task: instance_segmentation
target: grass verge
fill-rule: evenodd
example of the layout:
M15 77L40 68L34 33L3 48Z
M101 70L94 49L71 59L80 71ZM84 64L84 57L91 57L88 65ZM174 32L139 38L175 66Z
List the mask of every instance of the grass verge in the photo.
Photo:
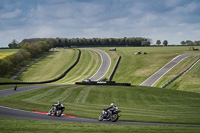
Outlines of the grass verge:
M31 132L58 132L68 132L72 133L93 132L112 132L116 133L116 132L120 133L133 132L142 133L146 132L151 133L179 133L177 132L184 133L198 133L200 128L200 127L190 127L170 126L152 126L132 125L121 125L105 124L101 124L81 123L61 122L50 121L32 120L15 119L11 118L4 118L0 117L0 125L1 133L18 132L24 132L22 133Z

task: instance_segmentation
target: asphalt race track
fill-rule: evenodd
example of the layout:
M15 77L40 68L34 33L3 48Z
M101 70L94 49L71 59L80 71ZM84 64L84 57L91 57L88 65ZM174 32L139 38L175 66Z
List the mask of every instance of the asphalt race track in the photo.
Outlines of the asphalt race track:
M93 119L82 118L74 117L76 118L62 116L58 117L54 116L48 116L45 114L40 114L32 112L26 111L15 109L8 108L0 106L0 117L15 118L25 119L40 120L56 121L69 122L77 122L92 123L96 123L111 124L115 124L132 125L152 125L156 126L157 125L162 126L160 125L169 126L197 126L199 127L200 125L184 124L172 124L156 123L152 123L134 122L123 122L119 121L115 122L105 121L100 121Z
M102 61L102 63L99 69L90 79L93 81L97 81L103 77L107 72L109 69L111 64L111 60L109 55L105 52L101 50L97 49L89 49L95 51L100 54Z
M186 54L180 55L176 57L163 67L159 70L156 72L146 80L142 83L139 85L144 86L152 86L163 76L170 70L175 66L181 61L186 58L190 56L196 55L200 55L200 53L193 53L191 54Z

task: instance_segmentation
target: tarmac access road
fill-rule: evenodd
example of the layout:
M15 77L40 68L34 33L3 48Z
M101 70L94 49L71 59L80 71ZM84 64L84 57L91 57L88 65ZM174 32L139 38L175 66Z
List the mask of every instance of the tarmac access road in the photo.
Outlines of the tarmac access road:
M170 70L180 62L184 59L190 56L199 55L200 55L200 53L192 53L190 54L183 54L178 56L173 59L167 64L159 70L156 72L142 83L141 82L140 86L152 86L163 76Z
M101 65L98 70L93 76L88 79L91 79L93 81L97 81L101 79L102 77L103 79L103 76L107 73L109 69L111 64L111 60L109 55L105 52L101 50L97 49L93 49L89 48L87 49L92 50L98 53L99 53L99 54L101 57L102 62Z

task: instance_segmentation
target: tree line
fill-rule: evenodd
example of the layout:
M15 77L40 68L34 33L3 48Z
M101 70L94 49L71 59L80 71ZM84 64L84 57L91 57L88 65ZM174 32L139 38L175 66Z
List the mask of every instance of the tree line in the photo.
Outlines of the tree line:
M200 41L195 41L188 40L184 41L181 41L182 46L183 45L194 46L200 46Z
M200 46L200 41L194 41L194 42L190 40L185 40L187 41L181 41L180 43L181 45L186 46L186 45L189 46ZM166 40L164 40L162 44L164 45L162 46L167 46L168 45L168 41ZM161 41L159 40L157 40L156 43L159 47L161 43Z
M17 43L17 47L20 47L21 49L15 53L11 55L4 57L6 58L0 59L0 77L4 77L7 74L11 72L16 69L17 66L24 61L30 58L36 57L38 55L48 51L52 48L52 44L45 40L43 40L36 42L32 43L26 42L22 42L18 44Z
M42 40L46 40L47 41L53 45L53 47L95 47L99 46L101 47L118 46L150 46L151 42L151 39L144 38L140 37L133 37L129 38L126 37L122 38L69 38L37 38L25 39L21 42L37 42Z

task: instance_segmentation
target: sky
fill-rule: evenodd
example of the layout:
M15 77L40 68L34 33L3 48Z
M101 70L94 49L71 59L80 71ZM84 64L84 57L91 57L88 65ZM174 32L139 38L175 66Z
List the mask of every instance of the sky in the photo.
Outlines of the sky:
M196 41L200 41L200 0L0 0L0 47L7 47L10 42L14 39L20 42L24 39L31 38L54 38L58 37L63 38L91 38L95 37L100 38L112 38L135 37L140 37L151 38L154 45L158 39L162 42L167 39L169 44L175 44L179 45L181 41L191 40Z

